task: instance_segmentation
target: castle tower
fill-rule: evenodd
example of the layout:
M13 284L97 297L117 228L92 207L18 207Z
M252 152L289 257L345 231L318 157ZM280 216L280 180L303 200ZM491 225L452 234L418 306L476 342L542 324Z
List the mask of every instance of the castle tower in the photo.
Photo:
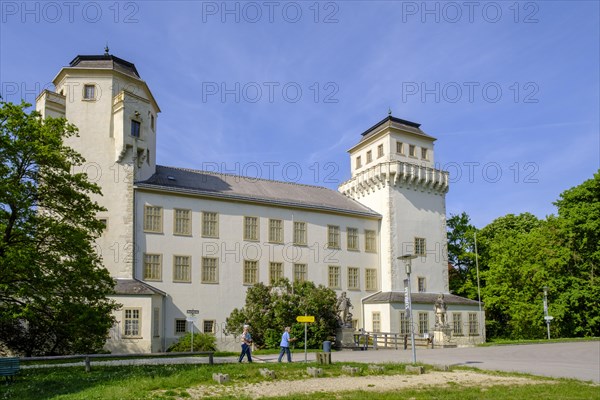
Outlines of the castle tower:
M142 80L134 64L109 54L107 49L104 55L80 55L74 58L67 67L62 68L54 79L55 92L44 90L36 100L36 108L43 116L64 117L79 129L79 137L70 138L66 144L82 154L87 163L74 172L86 172L90 180L101 186L103 195L93 199L108 210L97 215L107 226L98 242L105 266L114 278L133 278L134 242L134 194L133 181L148 179L155 172L157 115L160 110L146 83Z
M439 293L448 291L445 203L445 195L448 190L448 173L434 168L434 138L422 131L419 124L394 117L390 115L363 133L360 142L350 149L352 178L339 186L339 191L383 215L380 228L381 292L398 292L404 289L406 275L404 267L398 257L407 254L420 255L412 263L411 286L412 292Z

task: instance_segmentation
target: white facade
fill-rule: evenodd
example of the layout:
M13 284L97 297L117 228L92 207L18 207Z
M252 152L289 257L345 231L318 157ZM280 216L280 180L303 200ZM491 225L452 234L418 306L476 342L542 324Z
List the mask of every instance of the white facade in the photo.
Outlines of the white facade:
M103 196L95 199L108 210L97 216L106 222L106 228L97 243L105 265L117 282L115 298L124 307L115 313L116 321L106 347L113 352L162 352L189 327L185 320L187 310L198 309L196 330L215 332L221 348L238 347L233 338L225 334L225 321L233 309L244 306L246 290L254 281L269 283L273 274L293 280L303 271L303 278L347 294L354 306L352 313L357 328L374 329L373 313L377 312L377 328L385 333L398 330L400 300L379 301L383 295L403 291L405 275L397 257L408 253L421 254L413 263L412 291L431 294L448 293L445 210L445 194L448 189L448 173L433 169L433 139L420 130L418 125L389 116L362 135L363 139L350 150L353 177L339 187L342 194L323 188L159 166L155 161L158 105L133 64L108 54L101 56L79 56L59 72L54 81L56 92L45 91L38 97L36 107L45 116L64 116L79 128L80 135L67 143L82 154L88 162L81 170L102 187ZM459 302L454 308L471 309L473 305ZM303 241L297 237L299 231L305 232ZM254 226L251 235L246 224Z

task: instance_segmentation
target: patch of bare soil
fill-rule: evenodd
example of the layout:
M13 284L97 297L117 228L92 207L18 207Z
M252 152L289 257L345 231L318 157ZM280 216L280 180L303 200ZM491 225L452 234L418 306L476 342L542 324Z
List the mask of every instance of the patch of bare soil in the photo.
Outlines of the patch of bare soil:
M223 395L236 396L248 396L254 398L285 396L295 394L323 392L335 392L359 390L379 392L390 391L431 386L440 387L453 385L486 387L498 385L523 385L548 383L548 380L537 380L521 377L496 376L469 371L462 371L440 372L433 371L420 375L396 375L366 376L355 377L347 376L327 378L311 378L293 381L285 380L277 380L245 385L220 385L202 386L187 390L192 399L197 399L207 396L219 396Z

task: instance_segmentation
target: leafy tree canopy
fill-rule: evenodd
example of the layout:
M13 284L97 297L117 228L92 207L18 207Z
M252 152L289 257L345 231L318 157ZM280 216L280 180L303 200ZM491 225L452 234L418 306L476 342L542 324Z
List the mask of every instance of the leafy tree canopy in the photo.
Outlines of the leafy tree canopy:
M239 309L234 309L227 320L228 331L237 335L241 333L244 324L250 324L254 343L259 347L278 348L282 333L285 326L292 326L292 336L298 338L297 346L304 346L304 325L296 322L296 317L302 315L310 315L315 316L315 323L308 324L307 347L314 348L320 347L323 341L331 338L335 333L337 326L337 316L335 308L336 300L336 295L334 291L321 285L317 286L312 282L304 282L291 284L288 279L283 279L271 286L267 286L262 283L257 284L247 290L245 306Z
M0 342L13 352L29 355L42 355L100 351L113 321L111 313L117 306L105 297L113 291L114 283L94 249L94 241L103 228L95 215L103 209L89 198L91 194L100 194L100 187L88 181L86 174L71 174L72 167L83 164L84 160L77 152L63 144L64 139L77 134L77 129L63 118L42 118L38 112L26 112L29 104L14 105L0 101Z

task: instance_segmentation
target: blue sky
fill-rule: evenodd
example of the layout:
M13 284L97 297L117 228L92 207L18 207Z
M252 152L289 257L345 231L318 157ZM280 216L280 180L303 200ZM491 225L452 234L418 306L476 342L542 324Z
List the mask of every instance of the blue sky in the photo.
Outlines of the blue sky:
M168 1L23 2L2 0L0 7L0 87L5 100L16 102L22 97L32 103L38 91L48 85L57 72L79 54L101 54L107 42L113 55L135 63L143 79L149 84L163 112L158 117L158 163L165 165L215 170L336 188L349 177L348 149L358 142L362 132L385 117L390 107L394 116L421 123L424 131L437 138L434 157L439 167L450 171L451 185L447 198L447 215L466 211L478 228L505 214L531 212L542 218L556 211L552 204L561 192L590 178L600 168L600 9L597 1L454 2L390 1Z

